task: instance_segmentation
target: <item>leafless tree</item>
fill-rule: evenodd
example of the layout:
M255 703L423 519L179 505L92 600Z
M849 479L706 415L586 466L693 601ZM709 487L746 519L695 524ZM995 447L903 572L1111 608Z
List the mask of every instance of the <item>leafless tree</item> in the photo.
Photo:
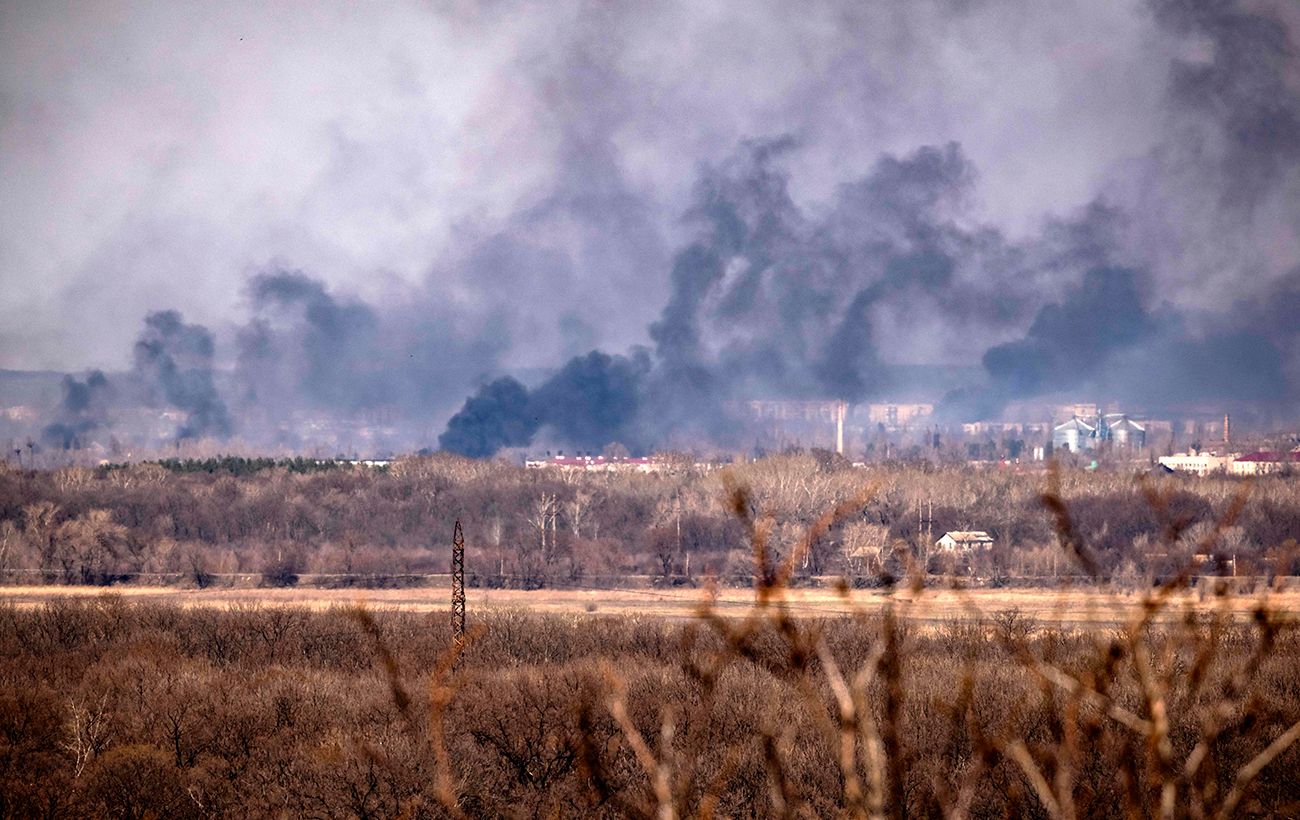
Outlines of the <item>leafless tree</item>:
M76 699L68 700L68 714L67 737L64 743L64 749L73 757L73 773L74 779L80 778L91 760L107 748L112 739L107 694L103 694L97 701L83 703Z

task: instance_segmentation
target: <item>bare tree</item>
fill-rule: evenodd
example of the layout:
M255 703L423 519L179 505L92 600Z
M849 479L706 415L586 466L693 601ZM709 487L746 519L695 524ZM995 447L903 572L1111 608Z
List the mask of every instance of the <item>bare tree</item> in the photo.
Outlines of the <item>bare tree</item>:
M841 545L846 564L852 574L856 574L866 571L878 571L886 559L889 545L889 527L864 519L860 519L848 523L842 528Z
M539 533L540 554L544 563L548 561L552 555L555 547L555 531L559 508L556 495L552 493L542 493L535 501L527 522Z
M66 739L63 746L73 757L73 779L80 778L89 762L96 756L106 749L111 741L110 716L107 707L107 694L103 694L98 701L84 704L76 700L68 700L69 715Z
M58 543L56 522L59 511L59 506L47 501L41 501L24 507L24 536L33 547L37 555L40 568L48 575L54 571Z
M0 523L0 575L4 575L9 571L16 549L22 541L21 533L13 522L7 520Z
M564 505L568 525L573 535L577 538L581 538L581 528L594 497L592 492L582 489L578 489L573 498Z

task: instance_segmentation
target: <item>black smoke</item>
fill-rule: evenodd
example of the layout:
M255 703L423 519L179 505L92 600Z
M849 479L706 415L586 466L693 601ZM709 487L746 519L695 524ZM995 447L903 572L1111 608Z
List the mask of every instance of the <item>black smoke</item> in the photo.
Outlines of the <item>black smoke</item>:
M489 457L502 448L525 446L531 442L541 422L530 406L529 393L523 385L511 377L501 377L481 387L450 420L445 431L439 436L439 446L445 450L476 458Z
M1152 332L1152 322L1143 306L1137 283L1137 271L1125 268L1094 268L1086 272L1081 283L1067 292L1063 301L1046 305L1037 314L1024 339L994 347L984 354L983 363L1001 393L1010 398L1033 396L1091 382L1094 376L1107 365L1112 353L1132 346Z
M89 435L108 424L108 411L114 396L114 390L108 379L102 371L92 369L81 381L69 374L62 379L62 396L55 421L42 429L42 439L47 445L64 449L76 449L86 446Z
M145 319L145 328L135 344L133 375L146 392L146 400L151 404L165 404L186 412L188 416L177 431L177 439L229 436L234 426L225 403L217 391L213 376L214 341L211 333L201 325L185 323L178 311L168 310L149 313Z
M974 135L963 149L962 121L882 135L854 130L866 142L836 167L838 185L817 178L817 165L802 162L809 146L854 117L840 97L810 82L811 99L835 100L806 131L778 119L746 122L672 168L673 175L705 155L689 193L654 199L619 148L641 84L606 58L634 31L586 28L576 43L547 44L539 81L567 107L556 112L556 174L505 217L479 225L452 225L454 239L420 284L352 293L295 268L269 267L246 283L248 315L230 334L235 342L227 412L216 390L211 334L205 348L151 320L135 368L157 401L188 410L187 435L224 435L234 414L249 439L298 443L294 431L401 427L407 443L427 444L448 416L442 447L477 456L542 442L591 450L615 441L641 451L679 441L727 443L736 432L732 409L748 399L897 399L911 388L909 368L951 365L978 370L983 383L948 398L951 420L996 417L1011 401L1044 397L1114 399L1152 411L1240 400L1283 410L1299 396L1300 360L1295 317L1300 309L1300 78L1293 11L1234 0L1149 0L1151 56L1169 70L1164 95L1149 114L1153 132L1116 166L1103 168L1075 207L1005 231L989 225L977 155L1031 169L1012 175L1049 187L1064 168L1036 164L1032 139L994 151ZM849 50L839 68L871 74ZM958 4L1020 15L1015 4ZM664 230L663 210L680 220Z
M546 430L556 441L591 450L616 441L640 450L674 439L726 443L737 429L727 410L736 401L755 398L838 399L857 401L883 396L894 387L877 327L918 311L939 318L955 331L976 330L990 313L1000 323L1023 315L1031 296L1008 285L1029 278L1031 267L996 230L963 227L958 221L975 172L956 143L923 148L904 156L885 155L861 178L840 187L830 208L814 213L794 202L784 161L799 148L791 138L747 142L727 162L703 170L685 219L692 236L675 257L668 275L673 289L660 316L647 330L654 347L626 359L595 353L572 360L521 404L498 401L501 383L490 384L456 415L441 443L448 449L477 454L528 443L528 432Z
M646 445L638 418L650 359L644 353L625 358L594 351L570 360L563 368L531 392L511 377L498 378L479 389L452 418L439 440L440 448L474 457L490 456L502 448L527 446L542 429L558 441L582 449L593 450L617 442L638 451Z

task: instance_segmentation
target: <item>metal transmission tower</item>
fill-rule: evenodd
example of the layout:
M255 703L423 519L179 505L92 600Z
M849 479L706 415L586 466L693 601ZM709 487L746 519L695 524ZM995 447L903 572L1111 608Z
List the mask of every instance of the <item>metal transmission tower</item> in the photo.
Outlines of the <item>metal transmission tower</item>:
M917 530L918 548L918 554L923 563L928 562L929 551L934 547L933 530L933 504L932 499L927 498L927 507L923 514L922 504L918 497L917 504L918 526Z
M464 642L466 619L466 599L464 581L464 540L461 522L458 518L455 522L451 561L451 613L453 642L458 645Z

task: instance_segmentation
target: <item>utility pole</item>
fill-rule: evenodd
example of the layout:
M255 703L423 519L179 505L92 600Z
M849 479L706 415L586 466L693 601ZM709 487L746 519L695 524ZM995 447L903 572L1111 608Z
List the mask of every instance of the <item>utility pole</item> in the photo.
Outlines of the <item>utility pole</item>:
M933 505L932 498L927 498L926 509L923 510L921 501L918 497L917 507L918 524L917 528L918 556L924 563L928 562L929 553L934 544L933 537Z
M461 521L456 519L454 529L451 562L451 614L453 646L458 648L463 646L466 621L466 600L464 582L464 541Z
M927 540L926 544L927 550L934 544L933 533L933 503L932 498L927 498L927 515L926 519L927 531Z
M550 512L551 548L551 555L554 556L557 551L557 539L558 519L559 505L554 494L551 500Z

